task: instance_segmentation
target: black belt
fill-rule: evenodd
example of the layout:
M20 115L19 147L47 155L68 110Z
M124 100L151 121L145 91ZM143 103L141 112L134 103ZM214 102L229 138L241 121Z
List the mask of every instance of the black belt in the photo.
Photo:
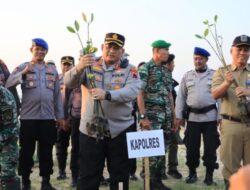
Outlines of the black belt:
M193 108L188 106L188 108L187 108L189 112L192 112L197 114L201 114L206 113L211 110L213 109L217 109L216 104L214 104L201 108Z
M224 119L237 122L242 122L242 121L240 118L236 118L228 115L223 115L225 114L221 115L223 119Z

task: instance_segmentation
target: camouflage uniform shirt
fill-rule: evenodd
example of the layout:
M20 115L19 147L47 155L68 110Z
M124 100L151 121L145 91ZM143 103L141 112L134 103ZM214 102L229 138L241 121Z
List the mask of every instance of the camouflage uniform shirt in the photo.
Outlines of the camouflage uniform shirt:
M165 66L161 65L156 65L151 58L151 60L144 64L139 67L139 72L142 83L142 89L144 92L144 100L146 112L146 115L152 123L152 129L161 129L164 125L165 129L171 128L172 116L172 104L171 100L172 86L172 74Z
M15 100L12 94L5 88L1 85L0 86L0 165L1 169L0 176L0 180L6 180L12 177L16 176L16 172L15 172L17 164L18 158L18 150L17 141L19 134L19 124L17 119L16 106Z

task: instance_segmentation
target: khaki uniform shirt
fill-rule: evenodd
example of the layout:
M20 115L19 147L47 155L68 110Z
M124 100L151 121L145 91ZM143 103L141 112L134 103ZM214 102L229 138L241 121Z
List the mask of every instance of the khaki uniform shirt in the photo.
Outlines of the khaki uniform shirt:
M232 64L227 66L225 69L224 67L220 68L216 71L212 81L212 89L213 89L220 85L224 82L225 78L224 76L225 74L228 70L232 72L235 79L239 82L239 86L244 87L246 87L246 83L250 78L250 64L246 64L248 65L242 70L237 70L237 68L235 65ZM228 89L222 98L221 111L220 113L223 114L231 116L236 118L240 118L240 111L237 104L239 99L237 98L235 93L236 85L234 82Z

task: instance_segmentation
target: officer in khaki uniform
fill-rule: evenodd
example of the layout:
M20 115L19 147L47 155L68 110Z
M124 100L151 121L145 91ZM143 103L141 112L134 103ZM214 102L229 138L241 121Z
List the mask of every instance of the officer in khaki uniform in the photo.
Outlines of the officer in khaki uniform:
M241 113L238 104L240 97L245 98L249 100L250 96L250 64L247 63L250 55L250 37L245 35L241 35L236 37L233 42L230 52L232 57L232 64L226 66L218 69L215 74L213 78L212 89L212 94L214 98L221 98L222 100L221 108L222 122L220 130L221 130L221 142L220 157L224 167L223 168L222 173L225 180L226 189L228 187L228 181L229 177L237 171L241 167L241 163L245 165L250 163L250 123L244 118L244 114L248 113ZM237 81L239 85L237 87L235 81ZM249 119L249 115L245 118Z
M56 119L60 124L64 116L61 96L60 91L60 86L58 73L55 66L47 64L45 64L44 59L48 51L48 45L46 41L40 38L36 38L32 40L32 45L30 49L32 56L32 60L19 65L10 75L6 83L6 88L21 84L22 96L22 101L20 117L20 152L18 173L22 176L22 190L30 190L31 186L30 175L34 164L33 157L36 141L38 141L39 151L39 168L40 172L39 174L42 178L41 190L54 190L50 183L50 176L53 172L53 166L52 151L56 138Z
M140 82L137 69L127 62L122 62L121 58L124 52L125 37L116 33L107 33L102 47L102 57L97 61L92 54L81 56L79 63L65 74L64 82L67 87L74 88L78 87L80 81L81 82L82 98L81 118L80 127L80 170L77 187L78 190L98 190L100 185L105 159L107 159L107 166L110 176L110 190L118 190L118 183L123 183L123 190L129 190L129 163L126 140L126 132L131 131L134 123L134 119L132 115L133 106L133 102L137 95L140 87ZM93 122L93 118L101 119L100 114L101 110L97 111L95 105L99 102L98 107L102 106L102 120L107 121L107 125L103 126L103 123L99 123ZM92 74L88 73L88 69L84 68L91 66ZM93 87L91 82L93 79L96 85ZM93 126L98 127L96 132ZM96 118L97 112L99 114Z

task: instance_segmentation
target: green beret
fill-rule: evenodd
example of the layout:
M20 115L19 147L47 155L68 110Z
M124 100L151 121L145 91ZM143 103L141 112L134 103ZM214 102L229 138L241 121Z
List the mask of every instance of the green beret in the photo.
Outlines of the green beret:
M155 41L150 45L154 48L169 48L171 45L171 43L169 43L163 40L157 40Z

